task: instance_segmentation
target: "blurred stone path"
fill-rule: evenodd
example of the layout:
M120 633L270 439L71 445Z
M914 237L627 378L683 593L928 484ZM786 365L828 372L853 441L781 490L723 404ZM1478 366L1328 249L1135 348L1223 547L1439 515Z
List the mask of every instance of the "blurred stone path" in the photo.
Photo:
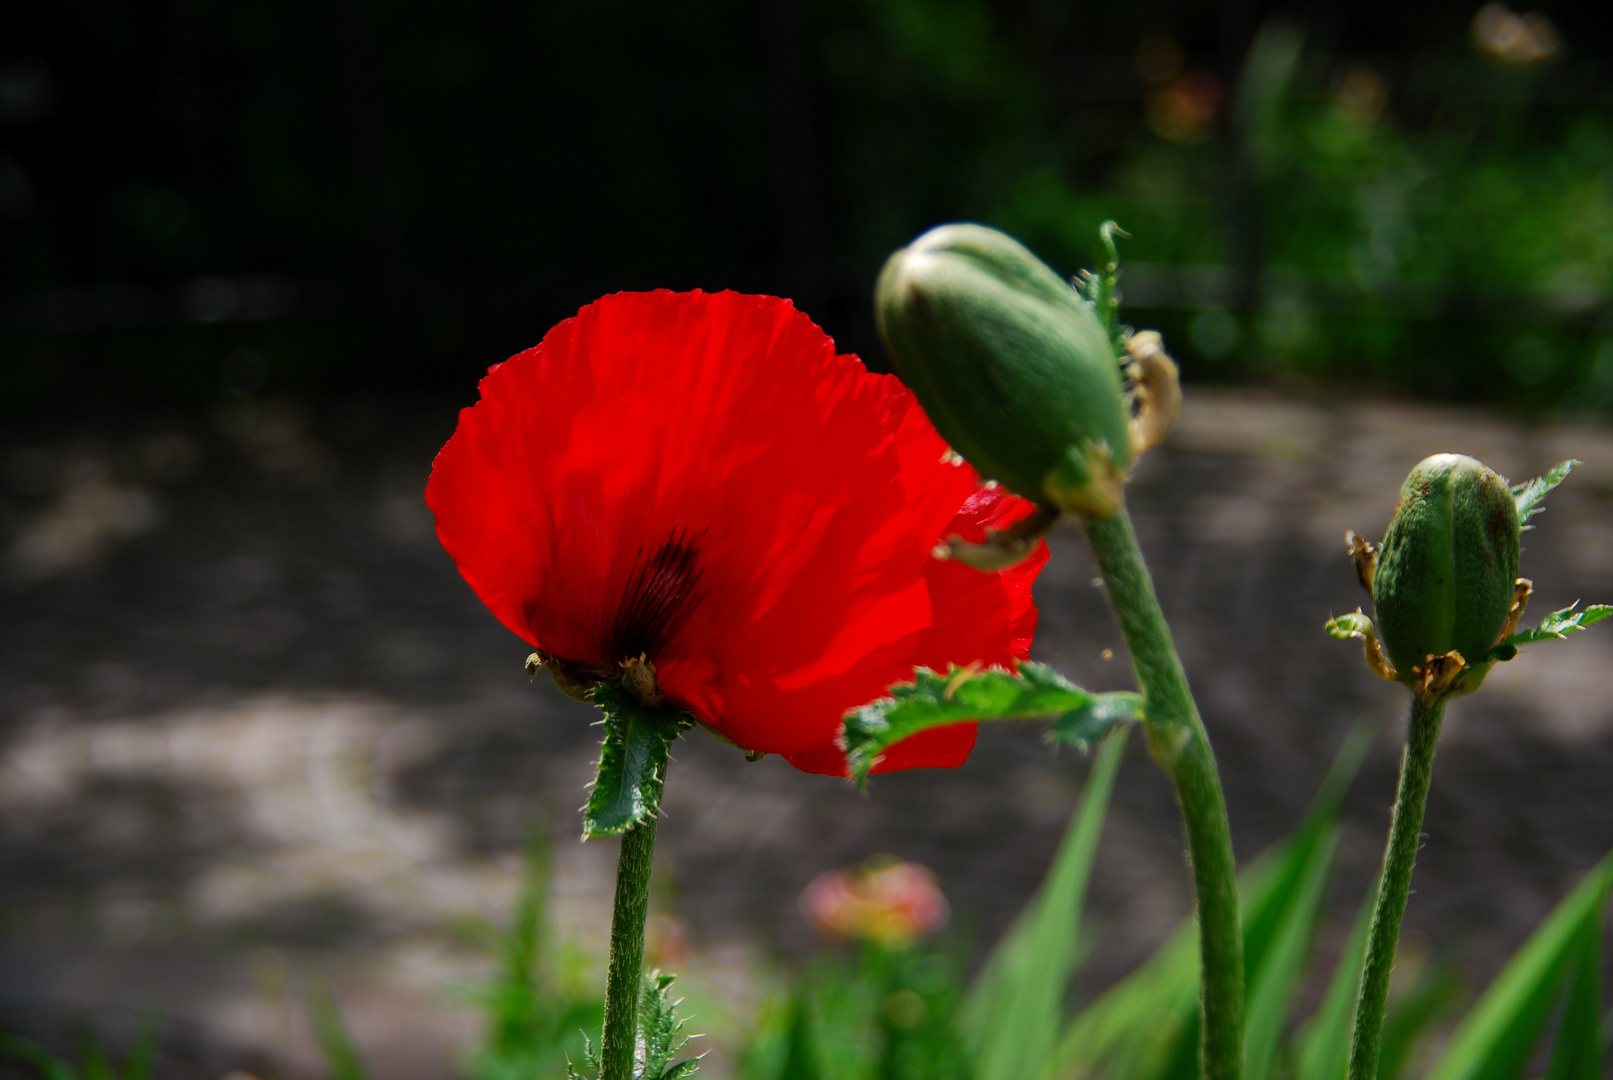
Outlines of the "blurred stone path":
M286 401L236 405L210 420L13 428L0 442L0 1025L57 1038L85 1020L117 1039L155 1002L169 1016L167 1076L221 1077L235 1067L282 1075L320 1074L295 997L320 978L331 982L379 1079L446 1078L477 1028L449 990L487 968L453 931L470 914L500 919L514 891L522 838L535 822L553 834L558 918L585 945L603 942L614 845L575 841L597 736L588 711L521 673L527 649L485 613L436 544L420 495L432 455L451 430L456 405L352 401L313 412ZM1181 429L1137 472L1129 500L1224 769L1239 852L1246 860L1293 826L1353 722L1367 720L1379 734L1350 798L1325 954L1336 942L1374 873L1391 798L1404 695L1366 673L1357 647L1326 639L1321 622L1364 601L1342 549L1344 528L1380 536L1407 468L1435 450L1470 452L1518 480L1570 455L1585 461L1524 539L1536 615L1576 599L1613 599L1613 433L1597 428L1531 427L1477 411L1191 388ZM1086 766L1025 728L988 730L966 768L877 778L868 797L770 758L757 764L698 732L678 749L662 831L662 905L686 925L693 952L680 966L703 1003L702 1029L728 1036L776 957L801 957L814 945L794 902L817 871L887 852L934 866L962 925L989 942L1040 880ZM1601 628L1499 667L1482 694L1453 705L1438 763L1409 925L1412 949L1430 946L1482 981L1613 839L1613 635ZM1118 785L1091 897L1095 943L1082 985L1098 989L1140 959L1188 907L1172 795L1135 744ZM1095 689L1129 685L1123 651L1077 534L1061 532L1039 586L1038 657Z

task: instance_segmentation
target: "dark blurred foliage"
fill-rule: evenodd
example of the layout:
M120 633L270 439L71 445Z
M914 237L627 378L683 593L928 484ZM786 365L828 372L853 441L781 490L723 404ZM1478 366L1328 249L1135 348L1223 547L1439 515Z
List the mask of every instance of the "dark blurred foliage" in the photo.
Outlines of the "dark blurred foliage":
M884 255L932 223L981 219L1016 232L1067 273L1086 263L1096 224L1111 216L1131 231L1126 298L1134 321L1163 328L1193 378L1366 378L1423 393L1602 409L1613 400L1613 84L1607 64L1613 18L1602 4L1555 5L1534 19L1447 1L1277 8L1248 1L1094 5L1035 0L691 0L685 3L478 0L11 0L0 18L0 410L144 400L196 407L230 395L455 389L603 291L724 286L791 295L847 347L882 365L867 296Z

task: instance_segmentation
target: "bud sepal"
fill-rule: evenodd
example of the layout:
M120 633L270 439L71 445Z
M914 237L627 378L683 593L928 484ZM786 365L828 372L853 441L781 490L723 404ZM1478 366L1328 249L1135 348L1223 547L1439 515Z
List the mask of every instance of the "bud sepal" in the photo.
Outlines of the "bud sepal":
M1426 707L1440 698L1473 692L1496 663L1514 659L1521 645L1558 638L1613 616L1613 605L1593 605L1576 612L1577 603L1547 616L1536 629L1517 631L1532 592L1532 581L1517 576L1521 535L1529 518L1541 512L1544 496L1561 482L1578 462L1566 460L1535 480L1513 486L1473 458L1443 453L1421 461L1409 474L1383 544L1375 545L1351 531L1346 533L1347 550L1363 587L1373 596L1377 623L1360 611L1330 620L1324 627L1331 637L1362 640L1369 668L1380 677L1405 683Z
M1399 675L1384 651L1372 619L1358 608L1355 612L1329 620L1323 628L1332 637L1342 640L1357 639L1363 642L1365 659L1372 672L1387 681L1400 681Z

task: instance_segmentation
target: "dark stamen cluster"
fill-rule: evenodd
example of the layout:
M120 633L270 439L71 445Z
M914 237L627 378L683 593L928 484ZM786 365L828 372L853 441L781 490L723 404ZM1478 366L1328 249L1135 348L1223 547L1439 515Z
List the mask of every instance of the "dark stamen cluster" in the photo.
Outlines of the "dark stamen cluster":
M644 656L652 660L674 628L677 615L694 598L702 572L698 564L699 550L693 538L679 527L648 557L641 556L636 570L625 588L609 636L611 656L624 660Z

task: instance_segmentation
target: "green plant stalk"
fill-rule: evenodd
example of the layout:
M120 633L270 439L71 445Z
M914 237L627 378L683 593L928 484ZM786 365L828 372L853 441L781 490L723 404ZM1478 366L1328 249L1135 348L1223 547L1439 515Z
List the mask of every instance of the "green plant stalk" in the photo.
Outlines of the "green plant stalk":
M1421 834L1436 747L1445 709L1445 698L1437 698L1428 705L1414 698L1381 878L1377 893L1357 1001L1347 1080L1376 1080L1389 984Z
M633 1080L637 1011L641 983L645 932L657 819L652 816L622 833L621 839L609 952L601 1048L599 1080ZM662 779L652 780L658 804Z
M1205 1080L1239 1080L1243 1066L1244 993L1243 946L1235 863L1226 808L1215 759L1125 507L1113 516L1082 518L1089 545L1100 568L1130 654L1140 690L1144 694L1149 742L1156 760L1172 777L1184 823L1197 900L1202 965L1202 1074Z

